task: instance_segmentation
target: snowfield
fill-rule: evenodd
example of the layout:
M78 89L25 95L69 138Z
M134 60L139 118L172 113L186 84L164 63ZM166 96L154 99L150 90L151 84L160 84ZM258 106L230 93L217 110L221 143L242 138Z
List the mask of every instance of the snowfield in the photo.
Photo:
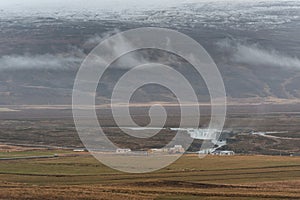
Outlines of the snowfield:
M180 26L192 28L196 26L201 26L221 29L228 28L243 30L253 29L254 30L268 28L268 30L300 19L300 1L296 0L264 0L260 1L240 0L222 0L188 0L182 1L163 0L145 1L129 0L125 1L117 0L103 0L99 1L95 0L90 0L84 1L79 0L69 1L47 0L42 1L34 0L12 0L12 1L0 3L0 17L3 25L9 18L10 25L21 19L38 20L41 18L51 20L82 20L86 21L91 20L110 20L122 22L128 21L164 27L176 27Z

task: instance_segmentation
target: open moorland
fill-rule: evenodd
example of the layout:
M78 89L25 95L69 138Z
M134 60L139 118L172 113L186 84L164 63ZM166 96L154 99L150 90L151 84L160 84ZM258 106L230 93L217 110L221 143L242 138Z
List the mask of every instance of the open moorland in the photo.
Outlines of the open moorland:
M281 105L229 106L223 133L220 139L227 139L227 144L223 150L232 150L239 154L289 155L292 154L300 154L300 115L299 104L286 105ZM29 147L42 148L48 147L51 148L57 147L66 149L83 148L83 146L76 131L70 108L66 106L48 106L47 108L18 106L20 107L9 107L10 109L19 111L2 111L0 117L0 143ZM111 113L111 109L105 108L97 109L99 122L103 128L104 132L114 143L123 148L130 148L134 150L146 150L150 148L160 148L169 142L177 132L169 130L170 127L177 127L179 124L178 107L170 106L167 110L168 115L164 130L158 134L151 138L144 139L131 137L123 133L116 125ZM133 120L139 125L144 126L148 124L150 119L148 116L149 107L132 107L131 112ZM207 127L210 118L208 108L204 106L200 107L202 112L201 119L198 127L203 128ZM189 151L198 151L202 145L202 140L195 140ZM268 136L251 134L254 132L270 132Z
M75 153L69 150L40 150L9 152L1 152L0 159L18 157L14 160L0 160L0 199L125 199L205 199L234 199L238 200L273 199L300 199L300 157L274 156L208 156L201 159L196 155L185 155L168 167L152 173L140 174L130 174L118 172L103 165L86 152ZM46 158L27 158L34 155L39 156L50 156Z
M25 109L18 111L2 111L0 123L1 127L0 133L0 199L28 199L32 200L43 199L125 199L135 199L139 200L150 199L155 199L159 200L168 199L248 200L267 199L265 200L300 199L300 164L299 149L300 135L299 126L300 118L298 112L289 112L283 107L278 110L272 111L257 109L251 112L246 108L240 107L229 111L222 137L226 138L228 143L223 149L236 151L236 156L218 156L210 155L200 159L197 154L187 154L169 166L153 173L137 174L131 174L119 172L106 167L94 158L87 152L74 152L73 149L83 148L68 109L53 110L33 109ZM175 111L170 108L167 122L164 129L154 137L145 141L132 138L122 133L115 125L110 114L107 110L100 110L99 121L108 137L118 145L131 148L137 150L163 146L174 136L174 132L167 128L176 126L179 119ZM133 111L133 119L139 124L147 123L146 108ZM201 140L196 140L189 151L198 151L201 145ZM198 127L206 127L209 116L204 114ZM252 133L260 131L279 131L266 136Z

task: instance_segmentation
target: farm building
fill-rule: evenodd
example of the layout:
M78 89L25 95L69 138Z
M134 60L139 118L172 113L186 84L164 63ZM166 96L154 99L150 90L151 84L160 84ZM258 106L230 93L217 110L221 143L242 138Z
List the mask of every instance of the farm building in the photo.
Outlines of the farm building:
M73 152L86 152L88 150L84 149L73 149Z
M213 155L235 155L234 151L223 151L217 150L211 153Z
M181 146L183 145L175 145L175 146L169 149L169 153L184 153L185 151L183 147Z
M151 149L147 152L152 153L168 153L169 151L169 149L167 148L157 149L159 148L155 148Z
M175 145L174 147L168 148L163 148L159 149L155 148L149 150L148 153L168 153L172 154L179 153L184 153L185 151L185 149L181 146L183 145Z
M118 148L117 150L116 148L116 153L126 153L131 152L131 149L127 148L121 149L123 148Z

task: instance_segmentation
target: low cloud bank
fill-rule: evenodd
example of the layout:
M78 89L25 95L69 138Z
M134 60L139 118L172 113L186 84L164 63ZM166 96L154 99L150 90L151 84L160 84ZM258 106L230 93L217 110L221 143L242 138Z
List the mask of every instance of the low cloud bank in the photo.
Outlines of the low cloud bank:
M300 69L300 62L299 58L286 55L278 51L265 49L256 44L245 44L241 42L230 40L224 40L217 43L218 47L221 48L221 51L226 52L226 55L229 55L229 59L231 62L243 64L261 66L268 66L275 67Z
M86 54L83 53L83 49L89 48L87 49L93 48L109 36L118 32L119 31L115 30L100 36L96 35L88 39L83 45L82 49L76 48L65 54L61 54L55 55L51 54L35 55L7 55L0 57L0 71L6 70L24 70L29 69L44 70L71 70L78 69ZM275 50L266 49L256 44L250 44L232 39L228 39L217 42L218 51L220 51L226 60L232 63L243 64L251 66L272 67L278 67L286 69L300 69L300 58L289 56ZM117 68L128 69L147 62L147 55L138 53L138 52L128 54L117 61L113 67ZM111 47L113 54L118 55L132 45L121 36L119 36ZM173 58L173 63L175 58Z
M86 41L81 48L74 47L73 50L64 54L59 54L55 55L51 54L35 55L7 55L0 57L0 71L7 70L5 71L20 70L30 70L34 69L39 70L71 70L79 68L81 63L87 55L82 52L88 49L88 52L95 47L101 42L113 34L118 33L118 30L113 30L115 31L108 32L102 35L96 35L86 40ZM113 66L115 68L129 69L136 66L146 62L141 54L135 53L129 53L119 59ZM109 48L111 48L112 52L115 56L119 56L123 51L128 49L132 45L120 34Z
M45 54L43 55L7 55L0 57L0 70L16 70L33 69L44 70L42 69L61 70L65 70L76 69L80 64L82 60L82 58L73 56L67 56L57 55Z

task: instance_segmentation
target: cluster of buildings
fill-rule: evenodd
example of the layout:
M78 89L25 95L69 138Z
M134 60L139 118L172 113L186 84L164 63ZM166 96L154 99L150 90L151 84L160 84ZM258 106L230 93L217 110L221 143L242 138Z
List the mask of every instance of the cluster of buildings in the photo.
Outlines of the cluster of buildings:
M200 154L204 154L219 155L235 155L235 152L234 151L222 150L217 150L217 148L211 148L207 149L203 149L197 152Z
M131 152L131 149L127 148L121 149L123 148L118 148L117 150L116 148L116 153L127 153Z
M185 149L181 146L183 145L175 145L174 147L168 148L159 148L161 149L157 148L150 149L146 152L149 153L162 153L171 154L184 153L185 151ZM116 153L121 154L130 153L132 152L131 149L127 148L121 149L123 148L118 148L117 150L116 148Z
M213 144L211 148L202 149L196 153L202 154L221 155L234 155L235 153L236 152L230 151L217 150L219 149L227 144L226 140L221 140L215 139L222 133L218 130L208 129L195 129L191 128L185 129L177 129L173 128L172 130L178 130L187 131L191 138L198 139L209 141ZM182 145L174 145L173 147L165 148L153 148L146 151L133 152L130 148L120 148L116 149L115 153L119 154L134 153L138 153L153 154L157 153L174 154L185 153L185 150ZM87 151L86 149L75 149L72 151L76 152L80 152Z
M233 151L226 151L216 150L214 151L210 154L215 155L222 155L220 156L224 155L222 156L229 155L235 155L235 152Z
M183 153L185 152L185 149L181 146L183 145L175 145L174 147L168 148L164 148L158 149L154 148L149 150L148 153L168 153L170 154Z

